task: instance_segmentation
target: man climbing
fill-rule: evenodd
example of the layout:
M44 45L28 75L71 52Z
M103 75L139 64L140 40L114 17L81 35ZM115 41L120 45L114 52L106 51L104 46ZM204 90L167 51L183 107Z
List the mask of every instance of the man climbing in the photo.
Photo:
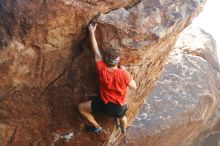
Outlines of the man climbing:
M125 133L127 125L127 119L125 115L127 108L126 100L127 86L131 88L136 89L136 84L130 75L125 69L124 67L118 67L120 59L119 55L119 51L115 49L108 49L103 53L103 58L99 50L95 36L95 32L97 24L94 25L90 24L89 27L91 42L97 68L99 74L100 86L100 97L95 98L86 102L81 103L78 108L81 115L87 119L93 126L88 126L87 129L88 131L96 133L100 133L102 130L101 126L96 122L92 113L100 112L105 113L116 118L117 124L121 129L122 133Z

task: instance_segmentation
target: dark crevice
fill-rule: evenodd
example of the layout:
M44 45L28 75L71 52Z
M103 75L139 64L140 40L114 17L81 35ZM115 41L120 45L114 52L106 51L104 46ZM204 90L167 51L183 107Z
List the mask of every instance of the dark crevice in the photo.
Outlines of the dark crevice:
M3 49L3 45L4 47L3 42L3 37L1 33L0 34L0 50Z
M76 59L77 61L77 56L78 56L82 53L85 48L85 42L84 44L85 40L86 42L87 36L86 36L75 45L74 46L73 48L76 53L72 56L71 57L71 61L70 63L59 76L50 82L42 92L39 97L39 98L43 96L51 86L53 86L55 82L59 80L62 76L64 76L67 71L69 71L69 70L74 62ZM76 47L77 49L79 51L76 51Z
M139 4L142 0L136 0L136 1L130 4L131 5L128 4L127 6L115 8L110 10L106 12L105 13L106 14L111 13L109 12L115 11L119 9L124 8L127 10L133 7L134 7ZM104 12L101 12L98 14L93 18L91 22L93 22L94 19L96 22L96 20L99 16L100 13L102 13ZM94 6L96 6L95 4Z
M43 96L49 88L51 86L64 75L69 68L70 67L66 67L62 73L56 78L48 84L44 90L42 92L39 97L39 98ZM71 62L71 64L72 64L72 63Z
M131 5L124 7L127 11L129 9L133 7L134 7L140 3L142 2L142 0L138 0Z
M0 95L1 97L0 98L0 102L1 102L6 99L9 95L11 95L15 92L17 88L16 87L12 87L14 88L11 88L7 91L6 92L4 95Z
M45 61L44 56L41 56L42 63L41 64L41 69L40 76L42 80L43 78L43 73L45 66Z
M36 53L37 55L36 63L35 68L40 71L40 75L42 76L43 69L44 67L43 68L44 63L40 63L43 61L43 62L45 61L41 59L43 59L41 51L41 48L40 47L36 45L32 45L32 47ZM35 72L35 76L38 76L37 73L38 72Z
M7 140L7 145L5 146L10 146L13 142L14 141L17 130L18 127L16 127L13 132L8 141Z
M98 5L94 2L91 2L87 0L79 0L82 2L93 6L97 6Z

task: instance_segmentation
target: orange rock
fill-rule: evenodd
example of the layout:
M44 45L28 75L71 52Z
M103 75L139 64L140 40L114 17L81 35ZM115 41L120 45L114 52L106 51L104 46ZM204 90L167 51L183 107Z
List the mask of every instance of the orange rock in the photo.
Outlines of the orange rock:
M88 37L87 26L93 20L98 23L96 34L100 48L107 49L111 46L122 49L122 64L125 64L138 84L138 91L128 91L128 97L129 111L127 115L130 125L139 110L145 98L153 88L157 79L160 75L164 62L175 43L176 37L191 21L198 13L204 5L204 1L199 2L195 0L186 1L182 0L177 2L173 1L125 0L108 0L104 1L100 0L80 0L76 1L72 0L46 1L32 0L33 1L21 0L17 1L3 0L0 4L0 42L4 45L0 52L0 124L5 123L14 125L18 127L13 139L11 140L10 145L17 146L36 144L48 146L52 143L52 133L58 129L66 128L73 129L74 133L77 133L73 141L65 142L59 145L104 145L110 144L117 140L119 136L119 132L114 127L113 119L98 114L97 119L107 134L109 140L104 142L98 141L93 137L80 129L80 123L84 122L77 111L77 106L81 102L92 98L86 95L97 94L99 90L98 79L90 44Z

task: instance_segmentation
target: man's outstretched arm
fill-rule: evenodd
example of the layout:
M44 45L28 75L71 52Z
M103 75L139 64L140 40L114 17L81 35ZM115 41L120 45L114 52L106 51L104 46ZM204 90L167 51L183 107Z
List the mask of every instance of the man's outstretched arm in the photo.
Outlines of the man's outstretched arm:
M102 56L99 50L96 38L95 37L95 32L97 24L94 25L94 26L91 24L89 25L90 37L92 45L93 52L95 57L95 60L96 62L102 60Z

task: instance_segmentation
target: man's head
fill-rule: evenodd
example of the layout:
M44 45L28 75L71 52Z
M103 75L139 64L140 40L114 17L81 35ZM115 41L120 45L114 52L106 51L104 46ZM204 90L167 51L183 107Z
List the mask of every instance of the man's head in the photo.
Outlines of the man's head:
M119 64L120 58L120 51L117 49L107 49L103 51L103 57L105 64L109 67L113 67Z

